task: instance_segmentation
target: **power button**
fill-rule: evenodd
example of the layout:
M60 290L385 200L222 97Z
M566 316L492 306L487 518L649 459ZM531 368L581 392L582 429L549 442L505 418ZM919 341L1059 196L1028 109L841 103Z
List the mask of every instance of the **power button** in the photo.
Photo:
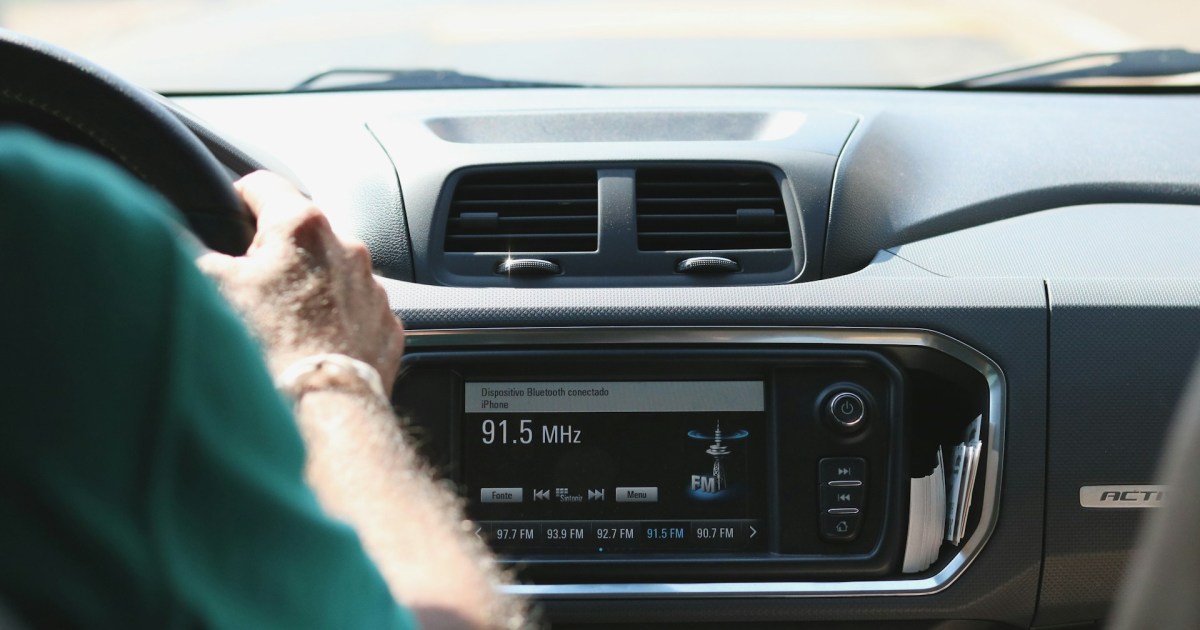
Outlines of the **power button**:
M829 399L827 412L837 428L848 431L858 430L864 426L866 418L866 404L862 396L852 391L841 391L833 394Z

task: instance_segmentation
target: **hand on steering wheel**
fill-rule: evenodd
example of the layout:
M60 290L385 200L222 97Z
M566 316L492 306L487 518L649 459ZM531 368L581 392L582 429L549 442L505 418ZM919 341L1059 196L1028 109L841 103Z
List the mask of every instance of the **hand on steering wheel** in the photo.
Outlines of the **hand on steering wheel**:
M238 309L264 345L270 369L276 377L297 360L324 353L340 353L367 363L379 372L388 395L397 374L404 347L403 327L389 308L386 293L372 275L370 254L363 242L340 239L333 232L326 217L288 181L272 173L256 171L234 185L258 220L258 233L244 256L235 257L209 252L198 260L201 269L218 280L227 299Z

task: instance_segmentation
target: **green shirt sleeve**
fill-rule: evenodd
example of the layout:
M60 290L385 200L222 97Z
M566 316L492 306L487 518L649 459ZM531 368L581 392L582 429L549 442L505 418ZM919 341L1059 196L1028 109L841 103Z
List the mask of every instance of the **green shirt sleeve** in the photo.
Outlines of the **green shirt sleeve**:
M239 628L415 628L411 614L397 605L351 529L325 515L302 479L304 449L289 410L274 389L257 347L207 278L197 271L179 237L180 226L168 205L114 167L81 152L56 146L25 131L0 130L0 356L4 361L0 399L0 600L30 624L74 627Z

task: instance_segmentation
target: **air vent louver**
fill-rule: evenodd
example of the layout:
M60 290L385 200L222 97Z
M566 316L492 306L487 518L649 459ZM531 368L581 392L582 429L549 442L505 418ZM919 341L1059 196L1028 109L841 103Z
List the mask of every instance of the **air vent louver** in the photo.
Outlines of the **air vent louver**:
M597 179L595 169L522 169L468 173L459 180L452 199L445 243L446 252L575 252L594 251L597 246L598 212Z
M655 167L638 169L636 187L638 248L643 251L712 251L789 248L791 244L787 218L777 179L766 169L751 167Z

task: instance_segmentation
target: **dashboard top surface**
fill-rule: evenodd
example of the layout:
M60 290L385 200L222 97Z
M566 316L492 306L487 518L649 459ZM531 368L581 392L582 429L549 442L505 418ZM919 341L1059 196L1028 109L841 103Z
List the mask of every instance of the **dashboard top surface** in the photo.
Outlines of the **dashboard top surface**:
M807 155L836 157L828 214L808 235L810 260L805 279L842 275L864 268L879 250L1038 211L1085 204L1200 204L1200 155L1192 149L1200 130L1200 119L1192 115L1200 96L801 89L529 89L525 90L467 90L179 98L178 102L223 132L252 146L267 147L327 204L345 229L368 236L381 213L362 209L358 187L388 185L382 178L393 165L398 171L417 267L426 254L422 231L436 203L442 177L468 164L735 159L780 163ZM509 135L472 143L470 134L499 128ZM633 141L632 130L660 128L659 139ZM1136 266L1122 275L1138 275Z

